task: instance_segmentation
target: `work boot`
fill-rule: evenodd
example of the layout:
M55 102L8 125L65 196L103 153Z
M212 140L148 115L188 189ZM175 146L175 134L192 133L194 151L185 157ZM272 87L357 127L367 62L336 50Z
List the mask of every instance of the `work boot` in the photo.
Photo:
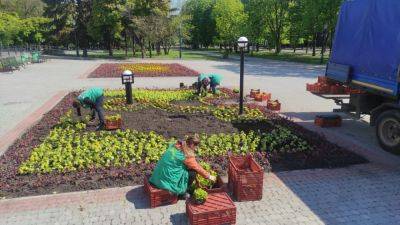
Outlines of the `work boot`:
M104 123L102 123L98 125L96 129L96 131L100 131L105 129L105 127Z

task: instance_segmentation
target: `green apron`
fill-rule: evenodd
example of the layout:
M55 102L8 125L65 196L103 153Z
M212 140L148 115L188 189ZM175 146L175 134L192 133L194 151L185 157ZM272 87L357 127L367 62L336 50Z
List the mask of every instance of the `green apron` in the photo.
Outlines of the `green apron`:
M184 163L185 157L184 153L176 148L174 144L170 144L168 148L161 158L157 164L149 181L158 188L170 191L170 192L178 195L183 194L187 191L189 175L186 165Z
M219 74L209 74L209 77L211 81L211 84L215 84L220 85L222 80L222 76Z
M103 95L103 90L102 88L98 88L94 87L96 88L91 88L81 93L78 97L78 99L85 108L89 108L88 107L84 102L83 103L84 99L88 98L91 102L96 103L97 98L98 98Z

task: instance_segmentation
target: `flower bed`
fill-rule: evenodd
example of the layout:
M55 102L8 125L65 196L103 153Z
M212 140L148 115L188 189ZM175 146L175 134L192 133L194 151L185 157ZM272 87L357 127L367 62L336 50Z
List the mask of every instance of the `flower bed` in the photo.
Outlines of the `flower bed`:
M150 90L140 89L134 91L135 104L128 106L124 104L124 90L107 90L105 94L105 111L107 115L120 114L123 121L122 130L95 132L95 126L74 116L70 110L72 101L79 93L70 93L37 124L27 131L20 139L16 141L0 159L0 195L10 197L59 192L72 191L141 184L145 175L150 173L169 143L192 133L200 134L201 142L197 154L201 160L210 163L219 175L227 172L227 153L241 154L252 153L260 164L265 168L277 171L310 168L329 168L366 162L366 160L327 141L315 133L307 130L257 105L246 105L245 109L246 115L237 116L237 105L223 105L223 99L228 100L235 96L228 89L221 92L221 96L198 99L191 90Z
M198 76L199 74L198 72L176 63L172 64L150 63L131 63L127 64L115 63L105 63L107 64L102 64L92 72L89 76L89 78L119 78L124 70L130 70L134 73L135 77L160 77L183 76Z

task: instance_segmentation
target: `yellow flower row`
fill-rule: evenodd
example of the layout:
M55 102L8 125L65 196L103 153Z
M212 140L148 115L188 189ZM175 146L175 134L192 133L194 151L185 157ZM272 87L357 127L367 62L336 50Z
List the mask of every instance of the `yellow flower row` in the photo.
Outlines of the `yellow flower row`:
M144 63L140 64L122 64L120 67L121 70L130 70L137 73L140 72L165 72L169 70L169 68L167 65L148 63Z

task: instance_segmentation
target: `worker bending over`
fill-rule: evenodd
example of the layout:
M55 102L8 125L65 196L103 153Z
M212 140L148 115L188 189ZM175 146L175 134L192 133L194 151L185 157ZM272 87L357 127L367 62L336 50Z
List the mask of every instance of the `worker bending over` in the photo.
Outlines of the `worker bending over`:
M90 121L91 121L95 120L95 116L96 112L97 112L99 119L99 123L97 129L97 130L101 130L104 129L104 117L103 102L104 98L103 93L103 89L101 88L95 87L87 90L81 93L73 103L73 107L75 108L78 115L79 116L81 116L81 105L85 108L90 108L91 110L91 117Z
M209 180L215 181L216 177L211 175L198 164L195 158L195 150L200 142L198 135L188 137L185 141L178 141L172 145L171 143L157 164L149 180L151 184L161 189L167 190L172 193L178 195L182 195L187 194L187 190L189 186L194 180L197 173Z
M219 86L220 85L222 80L222 76L218 74L207 74L203 73L198 76L197 90L197 94L202 95L203 93L207 93L207 89L209 84L213 94L217 94L218 93L217 86Z

